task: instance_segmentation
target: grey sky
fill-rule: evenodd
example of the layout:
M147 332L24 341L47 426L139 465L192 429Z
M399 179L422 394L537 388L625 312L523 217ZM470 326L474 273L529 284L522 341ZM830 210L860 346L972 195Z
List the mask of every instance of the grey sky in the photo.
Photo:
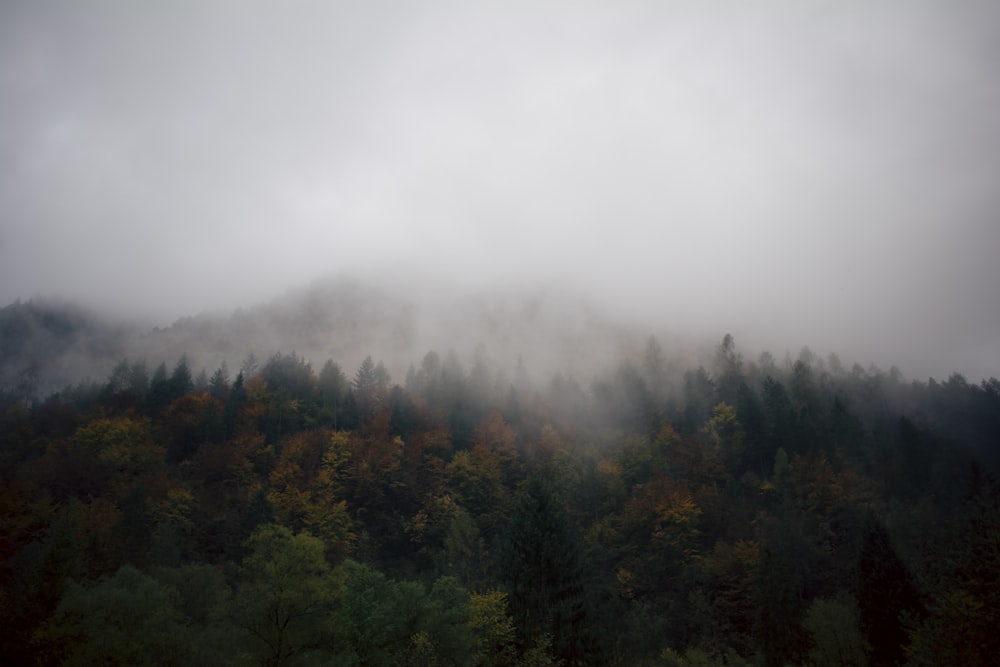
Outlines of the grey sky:
M1000 9L996 2L759 2L476 3L462 2L4 2L0 3L0 302L55 294L162 319L261 300L333 271L408 282L413 275L459 280L467 288L509 281L560 282L629 315L715 336L731 330L739 342L795 352L803 344L853 360L899 365L910 378L961 371L973 378L1000 374Z

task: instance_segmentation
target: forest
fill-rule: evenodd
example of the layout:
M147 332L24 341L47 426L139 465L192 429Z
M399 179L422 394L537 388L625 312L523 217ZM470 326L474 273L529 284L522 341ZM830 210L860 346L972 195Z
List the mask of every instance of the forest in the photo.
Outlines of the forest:
M452 352L428 351L396 379L374 354L352 369L331 358L319 366L290 351L202 369L183 357L146 362L125 357L107 377L43 394L13 382L0 393L0 608L5 665L872 665L987 665L1000 649L1000 380L904 381L899 371L852 365L804 351L780 361L766 351L749 359L726 334L702 364L669 358L655 337L607 370L585 379L519 364L510 376Z

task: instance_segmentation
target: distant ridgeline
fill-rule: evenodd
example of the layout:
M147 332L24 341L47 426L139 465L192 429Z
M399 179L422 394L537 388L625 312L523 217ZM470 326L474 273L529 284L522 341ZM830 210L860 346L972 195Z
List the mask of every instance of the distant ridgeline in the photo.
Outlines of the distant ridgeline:
M490 352L421 352L397 377L376 353L396 342L412 347L424 339L411 312L340 298L320 308L308 294L283 311L274 305L226 318L197 317L153 333L110 327L74 308L15 303L0 313L6 388L0 396L0 624L0 652L10 664L332 664L577 665L990 664L1000 652L1000 381L904 383L899 375L802 353L797 360L745 359L728 334L701 363L666 355L655 337L633 347L615 342L619 357L582 375L520 359L510 370L491 364ZM243 356L225 334L239 331L260 346L264 333L294 329L304 321L297 343L326 330L351 346L369 341L375 354L352 362L332 354L318 365L294 352ZM88 356L111 362L104 377L45 392L34 377ZM196 341L223 359L213 368L150 352ZM539 309L513 309L507 332L545 320ZM586 351L588 341L568 335L558 344ZM388 321L399 325L380 337L363 333Z
M513 296L497 294L418 305L388 293L348 281L334 281L292 291L273 301L225 315L207 313L180 319L168 327L144 328L134 323L113 322L74 304L54 302L15 303L0 310L0 388L34 399L81 382L101 382L124 359L154 366L165 360L170 365L183 356L192 370L209 372L225 363L234 368L251 355L262 360L277 352L294 352L318 366L330 358L347 367L356 367L367 355L376 355L399 378L430 349L457 354L469 363L482 363L513 376L521 364L530 363L534 374L540 377L560 372L587 378L618 363L628 349L640 349L646 338L598 315L584 304L535 293Z
M0 309L0 388L25 394L36 395L88 378L100 377L107 372L107 363L125 352L128 336L138 333L123 325L111 325L82 308L70 303L29 301L23 304L19 301ZM104 370L100 376L95 373Z

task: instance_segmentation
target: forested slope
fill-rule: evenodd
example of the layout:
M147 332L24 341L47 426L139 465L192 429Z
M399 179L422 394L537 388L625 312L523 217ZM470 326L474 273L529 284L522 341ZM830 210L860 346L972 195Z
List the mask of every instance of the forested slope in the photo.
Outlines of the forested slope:
M399 379L370 356L354 371L332 359L317 368L297 354L279 353L233 371L225 364L200 374L184 357L151 367L138 360L123 360L106 379L42 396L6 390L0 415L2 653L7 664L704 665L985 664L1000 652L1000 485L1000 381L904 383L898 374L803 355L780 363L766 353L750 362L727 335L702 367L669 358L652 338L642 353L622 357L613 369L584 379L522 367L509 376L479 360L428 351Z

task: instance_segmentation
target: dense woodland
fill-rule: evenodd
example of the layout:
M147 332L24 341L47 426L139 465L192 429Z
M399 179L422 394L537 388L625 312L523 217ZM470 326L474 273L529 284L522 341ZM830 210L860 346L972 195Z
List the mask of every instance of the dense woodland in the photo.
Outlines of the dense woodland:
M318 368L293 352L243 360L238 368L192 369L185 357L151 365L126 358L107 378L40 397L11 384L0 397L2 648L5 664L212 665L986 665L1000 650L1000 381L904 382L899 374L818 358L806 350L796 359L745 358L728 335L701 367L681 368L650 338L646 349L594 378L544 377L522 363L511 377L451 353L428 352L401 378L392 378L376 357L348 370L332 359Z

